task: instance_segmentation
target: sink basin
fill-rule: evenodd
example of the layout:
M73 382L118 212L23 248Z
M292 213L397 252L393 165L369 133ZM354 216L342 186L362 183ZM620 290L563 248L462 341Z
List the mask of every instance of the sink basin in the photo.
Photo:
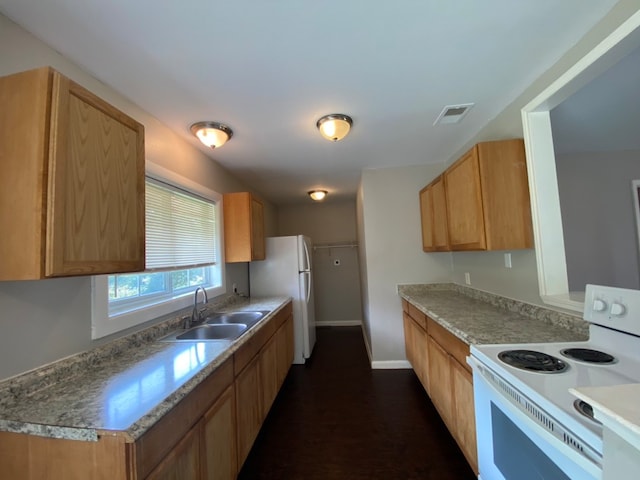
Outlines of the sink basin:
M232 340L238 337L248 328L246 324L237 323L235 324L201 325L190 329L176 337L177 340Z
M208 325L226 325L243 324L250 327L256 323L266 315L269 311L236 311L238 312L219 313L215 313L205 318L204 323Z
M160 341L166 342L187 341L230 341L235 340L269 313L269 311L235 311L237 312L218 313L214 313L206 317L202 323L187 330L179 330L160 339Z

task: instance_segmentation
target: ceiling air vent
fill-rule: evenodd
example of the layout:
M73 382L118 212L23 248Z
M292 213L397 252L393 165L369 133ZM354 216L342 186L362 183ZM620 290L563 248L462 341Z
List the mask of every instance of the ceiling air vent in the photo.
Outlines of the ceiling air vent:
M468 104L449 105L444 107L442 111L435 120L433 125L440 124L452 124L460 122L466 115L471 108L473 107L474 103L466 103Z

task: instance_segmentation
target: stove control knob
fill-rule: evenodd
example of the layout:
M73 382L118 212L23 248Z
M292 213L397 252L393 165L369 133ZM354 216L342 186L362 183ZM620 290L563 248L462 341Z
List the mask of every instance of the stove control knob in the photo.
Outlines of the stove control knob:
M603 300L597 299L593 301L593 310L596 312L601 312L605 311L607 307L606 303Z
M621 316L625 314L626 313L626 309L624 305L620 303L612 303L611 306L610 312L612 316Z

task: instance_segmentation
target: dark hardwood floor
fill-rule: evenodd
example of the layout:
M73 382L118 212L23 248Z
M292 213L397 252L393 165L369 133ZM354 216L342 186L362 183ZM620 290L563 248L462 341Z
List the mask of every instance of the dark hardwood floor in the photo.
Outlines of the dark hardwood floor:
M305 366L293 365L285 382L239 475L240 480L274 479L290 480L407 480L411 479L454 480L471 480L475 477L412 370L371 370L369 364L360 327L318 328L318 338L312 358Z

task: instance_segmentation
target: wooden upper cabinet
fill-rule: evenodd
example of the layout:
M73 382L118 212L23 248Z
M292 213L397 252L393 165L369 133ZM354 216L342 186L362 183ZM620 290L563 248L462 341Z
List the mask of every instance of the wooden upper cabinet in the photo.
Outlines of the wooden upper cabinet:
M225 251L225 259L226 263L241 262L246 262L265 259L265 245L263 204L246 191L234 193L224 194L223 199L224 223Z
M479 143L470 150L444 172L449 240L451 250L491 250L524 249L533 247L531 215L524 145L521 139Z
M448 212L448 227L451 246L452 250L484 250L486 247L479 168L475 146L444 173L446 184L446 200Z
M422 189L419 195L420 203L423 249L424 252L439 251L450 251L447 224L446 202L443 176L439 176L433 182Z
M0 238L0 280L29 280L60 276L115 273L143 270L145 254L144 219L144 127L87 90L51 68L46 67L0 78L0 211L0 224L4 233Z

